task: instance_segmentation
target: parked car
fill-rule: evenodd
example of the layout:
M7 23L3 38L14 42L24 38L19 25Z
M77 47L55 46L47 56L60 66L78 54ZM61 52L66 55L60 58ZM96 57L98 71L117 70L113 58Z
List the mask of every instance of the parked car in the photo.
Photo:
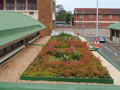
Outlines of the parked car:
M99 38L100 43L105 43L106 42L105 37L101 36L97 36L98 40Z

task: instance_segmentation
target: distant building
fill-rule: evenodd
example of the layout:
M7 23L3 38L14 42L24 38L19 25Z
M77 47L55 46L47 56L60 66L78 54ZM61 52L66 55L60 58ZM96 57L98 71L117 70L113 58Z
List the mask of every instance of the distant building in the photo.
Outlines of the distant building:
M56 21L55 17L56 1L57 0L0 0L0 10L8 10L12 11L11 10L13 11L20 12L27 15L32 17L36 19L37 20L41 21L46 27L46 29L40 33L43 35L50 35L51 31L55 29L55 24L56 26L55 19Z
M87 28L95 28L96 26L96 8L75 8L74 13L75 18L74 21L74 25L76 25L76 23L78 27L82 28L82 27L84 23L84 27ZM103 8L99 8L99 16L98 17L99 21L98 26L99 24L99 28L107 28L105 27L111 24L113 24L119 22L120 22L120 9L115 9Z
M68 11L69 14L72 14L72 11Z
M120 23L115 23L117 24L112 24L109 26L107 27L110 28L110 40L120 45Z

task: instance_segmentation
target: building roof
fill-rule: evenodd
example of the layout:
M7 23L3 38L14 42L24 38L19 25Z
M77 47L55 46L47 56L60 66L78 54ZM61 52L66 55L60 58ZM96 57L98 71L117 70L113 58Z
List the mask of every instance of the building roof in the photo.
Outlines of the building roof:
M0 11L0 46L1 46L8 43L18 39L26 36L27 35L34 33L41 30L45 28L45 26L43 24L29 16L16 12L10 11Z
M96 14L96 8L75 8L74 13L77 14L83 14L83 10L84 12L84 14ZM120 14L120 9L116 8L118 9L108 8L99 8L99 14Z
M48 84L34 83L16 83L4 82L0 82L0 89L3 90L14 90L15 87L16 89L17 90L71 90L71 88L74 90L119 90L120 89L120 85L86 85L72 84Z
M108 27L108 28L113 29L120 30L120 23L115 23L117 24L112 24L109 26Z
M40 22L26 15L24 15L18 12L6 11L0 11L0 31L3 30L11 29L16 28L27 27L25 26L29 27L28 26L36 25L40 25Z

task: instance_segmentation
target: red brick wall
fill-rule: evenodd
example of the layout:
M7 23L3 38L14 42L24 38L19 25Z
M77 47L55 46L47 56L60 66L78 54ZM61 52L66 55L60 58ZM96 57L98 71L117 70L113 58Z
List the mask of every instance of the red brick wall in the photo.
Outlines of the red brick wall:
M109 15L102 15L102 19L99 18L100 21L120 21L120 15L112 15L112 19L109 19ZM92 15L93 17L94 18L90 19L90 15L84 15L84 20L87 21L96 21L96 15ZM81 21L83 20L83 18L80 18L80 15L76 15L78 16L75 16L75 21L77 17L77 22L78 20Z
M53 29L52 15L54 9L52 8L54 7L50 6L55 4L52 4L51 0L37 0L37 9L39 12L39 21L41 21L46 27L46 29L42 30L40 33L40 35L44 35L47 36L51 34L51 32Z
M99 28L105 28L109 25L111 24L115 21L116 21L120 22L120 15L112 15L112 19L109 18L109 15L102 15L102 19L99 18L99 21L110 21L105 23L106 22L100 22L99 24ZM84 15L84 19L85 28L95 28L96 26L96 15L92 15L93 17L91 20L90 15ZM80 18L80 15L76 15L78 16L75 16L75 21L77 18L77 21L81 21L81 25L80 23L77 23L78 28L79 27L83 26L82 25L83 18ZM91 22L93 21L93 23L91 26ZM90 22L85 22L86 21L92 21ZM73 24L76 25L76 23ZM109 22L112 21L113 21L113 22Z

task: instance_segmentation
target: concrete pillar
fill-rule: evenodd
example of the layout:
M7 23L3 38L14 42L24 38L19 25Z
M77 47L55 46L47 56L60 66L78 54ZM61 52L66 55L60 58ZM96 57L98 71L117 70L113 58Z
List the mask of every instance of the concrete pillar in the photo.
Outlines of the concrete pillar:
M120 44L120 30L119 32L119 46Z
M25 10L28 10L28 0L25 0Z
M110 39L112 42L112 35L113 31L114 30L110 29Z
M17 10L17 0L14 0L14 10Z
M3 0L3 10L6 10L6 0Z

